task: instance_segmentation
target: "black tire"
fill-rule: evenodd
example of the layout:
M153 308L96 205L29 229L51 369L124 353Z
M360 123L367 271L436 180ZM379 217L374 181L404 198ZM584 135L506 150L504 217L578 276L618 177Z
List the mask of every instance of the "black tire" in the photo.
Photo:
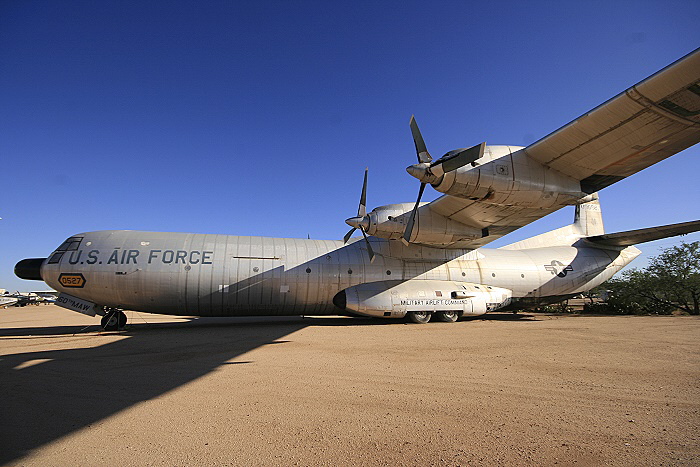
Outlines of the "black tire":
M112 331L117 330L118 326L118 321L116 313L117 312L111 311L101 318L101 324L102 328L106 331Z
M417 312L407 312L407 316L411 322L418 324L425 324L429 322L432 316L432 313L425 311L421 311Z
M118 329L122 331L125 327L127 322L127 318L126 314L122 311L117 312L118 324Z
M110 310L106 315L102 317L101 322L102 328L106 331L111 331L120 330L124 328L126 324L127 320L126 316L122 311L116 310Z
M434 318L438 321L449 323L456 322L462 315L462 313L458 311L439 311L434 313Z

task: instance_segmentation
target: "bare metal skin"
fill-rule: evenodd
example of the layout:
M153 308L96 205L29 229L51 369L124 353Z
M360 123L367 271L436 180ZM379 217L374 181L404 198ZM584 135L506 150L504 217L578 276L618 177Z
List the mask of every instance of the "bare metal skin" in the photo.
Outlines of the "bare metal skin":
M577 293L605 281L637 255L639 251L632 247L622 251L564 246L523 250L482 249L477 251L434 249L378 239L372 240L377 257L370 264L362 240L346 244L336 241L128 231L102 231L75 235L81 241L77 249L64 252L57 263L45 262L41 269L42 279L55 289L105 306L156 313L213 316L333 314L341 312L332 302L336 294L352 286L381 281L453 281L480 284L512 290L512 296L536 298ZM81 273L85 279L82 284L66 281ZM556 267L556 261L569 268L564 277L557 275L565 266ZM447 297L453 286L443 290ZM504 296L498 303L510 301Z

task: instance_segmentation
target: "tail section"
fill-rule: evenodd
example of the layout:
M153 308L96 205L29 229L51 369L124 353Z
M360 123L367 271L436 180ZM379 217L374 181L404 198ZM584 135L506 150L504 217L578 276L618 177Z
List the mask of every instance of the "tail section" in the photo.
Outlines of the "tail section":
M605 234L601 208L597 192L586 197L590 200L576 206L576 208L573 226L583 236L590 236Z
M604 227L602 217L602 212L597 192L586 197L587 201L576 206L575 215L573 224L557 229L511 244L502 247L499 249L513 250L559 246L571 246L582 238L590 236L600 235L604 234Z
M603 248L612 248L617 249L641 243L700 231L700 220L668 225L608 234L605 233L598 194L594 193L588 197L586 202L577 205L573 224L502 247L501 249L513 250L559 246L571 246L583 239L589 246Z
M679 235L683 235L694 232L700 231L700 220L694 221L641 229L609 234L603 234L586 237L586 241L592 243L596 246L611 247L623 247Z

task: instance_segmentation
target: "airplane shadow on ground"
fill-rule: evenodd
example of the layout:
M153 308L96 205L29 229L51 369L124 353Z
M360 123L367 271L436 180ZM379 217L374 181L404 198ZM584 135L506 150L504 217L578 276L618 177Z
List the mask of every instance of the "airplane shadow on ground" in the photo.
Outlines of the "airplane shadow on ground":
M0 464L7 464L28 454L34 449L98 422L143 401L149 400L191 382L228 363L251 363L227 361L265 345L286 343L282 338L309 326L341 326L399 324L395 321L366 318L326 317L277 317L269 318L196 318L185 322L130 325L124 333L97 333L98 327L65 326L0 329L0 339L25 339L29 336L40 339L91 338L110 338L109 342L101 346L21 353L0 357L0 413L2 417L0 428ZM531 319L528 315L501 314L488 318L496 320ZM117 341L110 339L116 334L126 337ZM461 324L468 325L465 319Z
M473 320L496 321L538 321L542 319L534 315L525 313L497 312L492 312L484 315L479 316L472 318L466 318Z
M192 322L132 326L123 334L126 338L95 347L29 352L0 357L0 464L6 464L27 454L32 450L129 408L140 402L154 398L204 376L229 360L262 346L274 343L310 324L299 317L285 320L241 322L242 321L209 323L205 319ZM59 327L12 329L0 330L0 335L12 339L30 335L70 338L80 327L64 326ZM102 337L91 331L85 338L93 339Z

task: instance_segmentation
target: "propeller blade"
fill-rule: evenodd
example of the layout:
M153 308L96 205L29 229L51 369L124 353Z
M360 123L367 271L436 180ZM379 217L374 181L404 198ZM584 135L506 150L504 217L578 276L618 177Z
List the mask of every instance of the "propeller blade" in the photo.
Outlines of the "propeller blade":
M410 125L412 135L418 158L418 163L428 163L432 161L432 158L428 151L415 119L415 116L411 116Z
M347 243L352 235L356 229L354 226L344 237L344 243Z
M405 245L409 244L418 209L426 184L427 183L421 183L417 200L414 207L405 230L403 236L402 240Z
M365 170L363 185L361 196L358 208L358 217L364 217L366 214L366 194L367 188L368 170L368 166Z
M432 164L431 167L441 165L441 168L444 173L450 172L475 161L483 157L486 142L484 142L469 148L451 151L446 154Z
M354 232L358 228L360 224L366 216L366 197L368 177L368 168L366 168L365 171L362 190L360 199L358 207L358 212L356 217L352 218L346 220L346 222L353 227L344 237L344 243L347 243Z
M361 231L364 237L367 248L370 261L371 264L374 261L375 255L372 248L364 229L365 228L360 228Z

